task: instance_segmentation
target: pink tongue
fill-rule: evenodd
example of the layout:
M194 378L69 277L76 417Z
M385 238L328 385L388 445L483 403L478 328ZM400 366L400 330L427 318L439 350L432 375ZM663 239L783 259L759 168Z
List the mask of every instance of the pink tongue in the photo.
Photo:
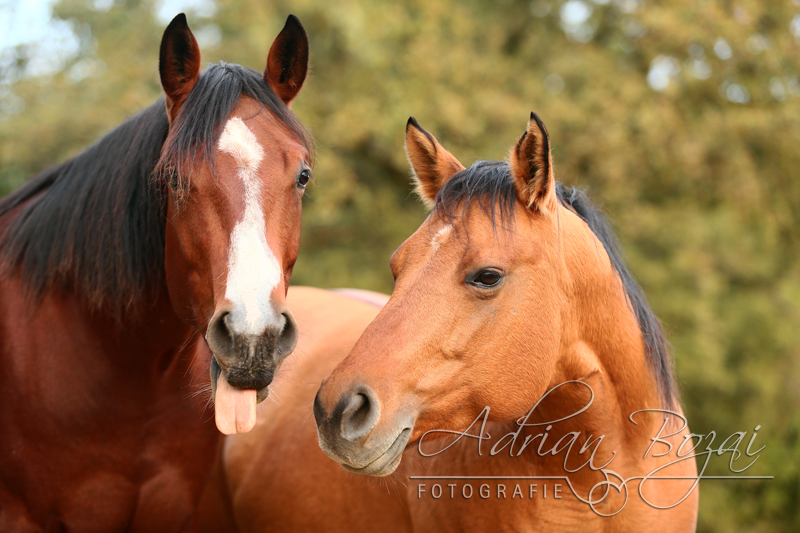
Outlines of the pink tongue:
M254 426L256 421L257 390L253 389L239 389L232 387L221 372L217 384L215 396L215 414L216 424L220 432L227 435L249 432Z

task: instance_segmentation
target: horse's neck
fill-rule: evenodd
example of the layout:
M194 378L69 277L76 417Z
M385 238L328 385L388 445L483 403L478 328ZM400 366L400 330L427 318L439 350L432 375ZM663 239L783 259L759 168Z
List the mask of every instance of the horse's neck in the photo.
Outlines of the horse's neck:
M573 320L565 323L562 335L559 360L551 380L551 387L568 380L578 380L596 384L602 388L595 400L598 409L590 411L614 413L614 420L602 420L603 424L621 421L626 428L629 424L627 417L635 411L648 408L657 408L660 404L659 390L648 364L645 342L637 319L622 282L609 262L602 260L598 266L585 269L594 272L573 285L574 293L571 299L573 308L568 311Z
M154 364L158 367L163 369L172 364L174 358L179 357L181 353L190 348L198 336L194 331L179 319L173 309L165 286L159 290L157 298L152 302L133 310L129 316L123 316L121 322L115 321L116 330L122 345L129 347L131 352L138 353L142 364Z
M73 323L75 330L83 333L81 343L86 344L83 349L91 349L99 357L107 356L110 365L117 364L121 367L134 369L143 376L156 375L165 371L188 350L193 350L196 333L179 319L172 308L165 285L156 292L156 297L136 303L119 317L93 308L79 295L70 290L56 287L50 289L42 302L35 306L34 317L44 312L61 314L64 323Z

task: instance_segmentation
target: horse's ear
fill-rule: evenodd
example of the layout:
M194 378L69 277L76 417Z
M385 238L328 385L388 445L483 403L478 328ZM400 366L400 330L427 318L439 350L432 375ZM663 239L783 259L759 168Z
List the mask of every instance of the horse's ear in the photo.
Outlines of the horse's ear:
M161 83L166 96L166 103L167 111L170 122L174 120L189 93L199 79L201 58L199 47L195 38L188 26L185 15L181 13L174 18L165 30L160 47L159 66Z
M510 156L510 164L517 191L517 195L527 207L544 213L552 211L556 207L555 186L549 138L546 128L537 114L532 112L526 131L512 149Z
M264 79L288 107L301 89L305 80L308 68L309 46L307 35L298 18L290 14L283 28L272 44L268 56Z
M410 117L406 127L405 147L408 159L413 170L416 192L420 198L429 208L433 206L437 194L447 180L460 171L464 169L463 165L440 145L434 137L419 125L414 117Z

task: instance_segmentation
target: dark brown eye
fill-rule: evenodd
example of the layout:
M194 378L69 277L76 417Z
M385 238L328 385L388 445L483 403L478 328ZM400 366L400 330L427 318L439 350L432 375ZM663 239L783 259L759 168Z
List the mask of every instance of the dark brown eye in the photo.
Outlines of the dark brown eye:
M167 179L169 188L173 191L177 191L180 180L177 171L173 169L167 170Z
M472 284L478 287L483 288L494 287L502 280L503 276L501 272L491 269L486 269L479 272L473 279Z
M297 179L297 186L304 189L307 185L311 177L311 173L309 169L304 169L299 175Z

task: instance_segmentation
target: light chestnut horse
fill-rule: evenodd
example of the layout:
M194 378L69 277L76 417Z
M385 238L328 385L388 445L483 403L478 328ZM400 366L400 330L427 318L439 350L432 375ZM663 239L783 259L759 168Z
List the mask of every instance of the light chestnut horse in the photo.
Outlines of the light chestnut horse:
M555 183L548 134L540 119L533 113L526 131L511 150L509 162L479 162L467 170L411 118L406 131L406 147L421 198L433 208L426 222L395 252L390 264L396 281L392 296L382 308L341 295L305 289L291 289L288 300L303 333L293 369L284 376L281 405L265 405L252 433L227 438L213 482L201 505L210 529L254 531L694 531L698 498L692 443L677 400L666 343L659 324L625 265L605 220L582 193ZM332 369L315 396L316 383Z

